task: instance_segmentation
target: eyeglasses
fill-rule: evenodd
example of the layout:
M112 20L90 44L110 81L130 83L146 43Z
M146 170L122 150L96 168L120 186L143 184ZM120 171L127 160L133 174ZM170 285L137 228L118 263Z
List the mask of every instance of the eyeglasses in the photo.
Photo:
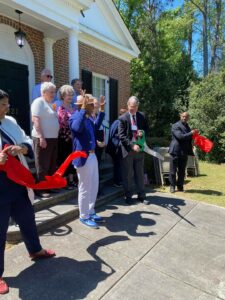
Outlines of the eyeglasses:
M53 76L51 75L46 75L47 78L51 78L52 80Z

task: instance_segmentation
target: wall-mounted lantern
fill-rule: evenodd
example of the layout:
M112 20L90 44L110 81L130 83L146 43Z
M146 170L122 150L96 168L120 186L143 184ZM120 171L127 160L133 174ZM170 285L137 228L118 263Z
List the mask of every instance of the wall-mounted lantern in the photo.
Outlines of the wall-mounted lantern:
M20 17L22 13L21 11L17 10L14 11L19 15L19 30L14 33L15 35L15 37L17 45L21 48L25 45L26 39L26 35L21 29Z

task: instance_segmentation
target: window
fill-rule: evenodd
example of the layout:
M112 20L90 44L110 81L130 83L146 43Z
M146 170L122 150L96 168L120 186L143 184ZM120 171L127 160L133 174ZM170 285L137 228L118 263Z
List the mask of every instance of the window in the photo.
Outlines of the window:
M99 99L101 95L107 96L106 95L106 79L98 77L94 75L93 75L92 79L93 95Z
M104 117L103 125L105 129L106 137L106 141L108 138L109 119L109 78L106 76L94 73L92 73L92 92L93 96L99 99L101 95L105 96L106 105L105 106L105 119Z

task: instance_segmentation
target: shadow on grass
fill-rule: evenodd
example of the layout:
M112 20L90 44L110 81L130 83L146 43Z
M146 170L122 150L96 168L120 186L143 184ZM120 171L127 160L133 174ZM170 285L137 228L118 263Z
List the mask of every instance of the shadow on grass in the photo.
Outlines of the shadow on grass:
M193 189L189 189L188 188L187 193L197 193L206 195L217 196L222 196L223 194L223 193L218 191L212 190L203 190Z

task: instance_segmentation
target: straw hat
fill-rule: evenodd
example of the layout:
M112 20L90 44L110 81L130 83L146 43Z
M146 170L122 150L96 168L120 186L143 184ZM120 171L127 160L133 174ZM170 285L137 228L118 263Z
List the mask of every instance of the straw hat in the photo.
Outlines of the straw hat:
M77 98L76 106L77 105L83 105L83 103L84 97L81 95L80 94ZM84 95L88 97L88 101L87 104L92 104L94 103L94 99L93 95L89 94L86 94Z

